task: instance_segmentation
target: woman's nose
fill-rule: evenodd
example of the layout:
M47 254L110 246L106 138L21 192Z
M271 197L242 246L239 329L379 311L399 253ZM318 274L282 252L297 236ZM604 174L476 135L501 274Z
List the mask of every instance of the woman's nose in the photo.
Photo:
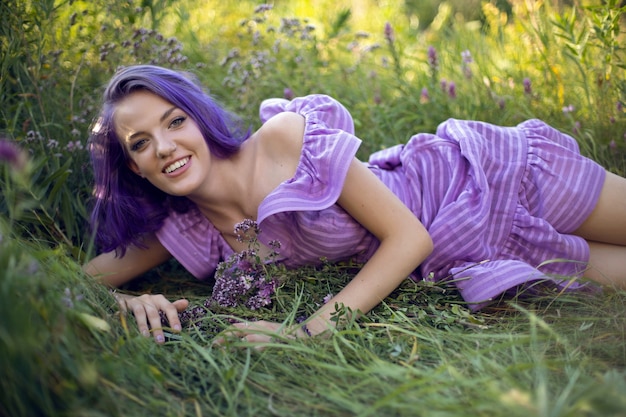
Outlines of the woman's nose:
M157 156L160 158L164 158L171 155L177 150L177 146L173 141L165 140L159 140L157 146Z

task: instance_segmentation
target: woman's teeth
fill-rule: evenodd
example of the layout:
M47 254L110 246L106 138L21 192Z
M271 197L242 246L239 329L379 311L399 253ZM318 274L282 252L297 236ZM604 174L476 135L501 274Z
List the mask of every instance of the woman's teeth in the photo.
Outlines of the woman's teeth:
M174 163L165 168L164 172L168 174L171 173L187 164L188 160L189 162L189 157L187 157Z

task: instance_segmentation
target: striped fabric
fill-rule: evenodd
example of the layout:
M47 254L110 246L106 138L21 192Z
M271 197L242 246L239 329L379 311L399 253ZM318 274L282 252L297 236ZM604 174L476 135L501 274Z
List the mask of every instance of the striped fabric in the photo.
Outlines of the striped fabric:
M435 134L417 134L405 144L380 151L370 157L368 166L421 220L433 238L435 249L414 274L415 278L448 279L454 282L467 302L477 308L510 289L547 276L579 276L588 258L588 246L583 239L569 234L578 227L591 212L599 196L606 172L598 164L580 156L576 141L537 120L530 120L516 127L499 127L480 122L449 120L441 125ZM306 120L303 150L295 176L275 189L260 205L257 220L262 232L258 238L265 243L275 239L281 242L281 260L288 268L320 263L322 258L332 262L351 258L359 262L366 262L378 246L378 241L336 204L350 162L360 146L349 111L329 96L313 95L292 100L273 99L263 102L260 112L262 122L283 111L301 113ZM165 246L195 277L202 278L212 274L218 261L232 252L216 230L198 211L182 215L173 213L157 236ZM554 285L580 285L553 279Z

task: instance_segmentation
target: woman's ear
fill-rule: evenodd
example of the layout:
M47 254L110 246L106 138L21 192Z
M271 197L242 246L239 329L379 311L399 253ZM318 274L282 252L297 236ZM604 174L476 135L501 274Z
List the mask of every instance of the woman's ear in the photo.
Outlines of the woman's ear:
M143 178L145 178L145 177L141 172L137 165L133 160L129 159L127 162L127 166L136 174Z

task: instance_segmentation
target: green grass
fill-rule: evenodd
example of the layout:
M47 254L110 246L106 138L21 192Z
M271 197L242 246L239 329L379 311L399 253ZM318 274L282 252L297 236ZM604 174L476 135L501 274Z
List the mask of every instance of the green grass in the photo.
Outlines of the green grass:
M221 308L211 311L161 347L139 335L132 317L121 315L110 292L83 274L79 265L94 253L86 226L91 184L85 141L104 84L118 66L146 61L195 72L217 98L256 127L258 102L290 88L295 94L328 93L340 99L354 115L357 135L364 140L361 155L404 141L414 133L432 130L448 117L477 119L511 125L536 116L577 138L583 152L615 173L625 175L626 85L623 26L625 17L617 2L576 2L576 8L545 4L529 11L527 2L471 2L364 2L368 7L350 10L345 1L280 2L273 10L254 14L255 2L144 1L142 10L126 2L6 1L0 7L0 134L18 143L30 155L31 163L21 171L2 163L0 169L0 416L397 416L626 416L626 292L607 289L604 293L569 293L507 301L481 312L471 312L452 288L408 280L369 315L345 324L327 338L277 340L261 351L237 339L216 347L212 340L233 318L268 319L289 324L313 312L328 293L337 293L353 274L349 264L280 273L283 281L270 308L254 311ZM195 281L174 261L127 285L122 291L164 293L171 299L186 297L197 307L211 294L210 284ZM471 51L470 77L463 71L462 51ZM438 67L428 65L428 46L437 50ZM440 87L455 82L456 98ZM393 38L385 37L385 22L393 27ZM531 80L531 92L524 91L524 78ZM281 18L298 18L287 26Z

